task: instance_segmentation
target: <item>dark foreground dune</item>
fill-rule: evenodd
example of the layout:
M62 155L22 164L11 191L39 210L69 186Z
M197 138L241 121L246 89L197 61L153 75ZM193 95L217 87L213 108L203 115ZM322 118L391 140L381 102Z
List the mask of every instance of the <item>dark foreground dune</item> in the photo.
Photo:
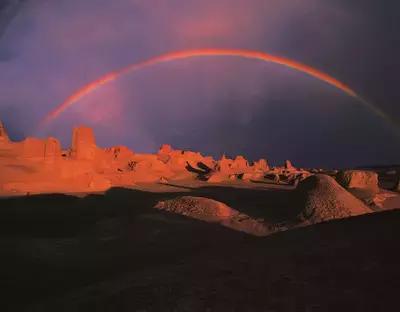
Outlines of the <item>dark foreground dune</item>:
M63 195L44 195L4 199L0 199L0 242L2 311L389 311L398 309L398 291L400 287L400 276L398 242L400 235L400 210L382 212L300 228L264 237L256 237L215 224L171 214L151 208L160 200L176 197L180 193L155 193L122 189L112 189L104 195L92 195L82 198ZM238 211L254 218L263 218L277 224L298 214L298 207L289 201L288 190L273 191L222 187L208 187L197 189L186 189L185 195L201 195L223 201Z

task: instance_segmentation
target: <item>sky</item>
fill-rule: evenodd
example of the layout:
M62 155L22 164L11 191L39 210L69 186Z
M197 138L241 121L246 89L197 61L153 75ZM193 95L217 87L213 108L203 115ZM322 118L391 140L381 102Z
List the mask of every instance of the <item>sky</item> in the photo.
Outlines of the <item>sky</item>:
M400 164L400 138L393 125L375 115L359 102L333 87L297 71L277 65L231 57L211 57L181 60L153 66L123 77L99 89L82 99L39 133L35 130L41 119L80 87L110 71L171 51L204 48L244 49L257 50L293 59L321 70L344 82L395 120L400 120L398 81L400 46L399 1L353 0L171 0L1 0L0 5L0 116L15 141L28 136L56 136L66 148L70 144L72 128L78 125L93 126L99 146L125 145L138 152L155 152L161 144L167 143L176 148L192 150L219 157L224 153L231 157L240 154L250 159L266 158L274 165L289 159L299 166L326 167L346 167L376 164Z

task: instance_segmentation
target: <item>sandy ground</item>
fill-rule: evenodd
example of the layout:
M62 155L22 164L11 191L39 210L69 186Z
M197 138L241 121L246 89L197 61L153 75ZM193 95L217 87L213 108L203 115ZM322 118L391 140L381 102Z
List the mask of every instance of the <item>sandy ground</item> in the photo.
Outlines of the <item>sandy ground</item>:
M171 185L143 184L131 189L114 188L102 194L56 195L35 195L0 199L0 285L3 297L0 303L3 311L340 311L387 311L396 306L400 279L398 243L400 227L400 210L388 211L291 230L266 237L257 237L213 223L209 223L163 212L152 208L159 201L182 195L202 196L221 201L235 209L265 223L285 225L300 209L291 199L292 187L263 184L250 185L245 183L214 185L188 181ZM400 198L394 198L390 204L396 206Z

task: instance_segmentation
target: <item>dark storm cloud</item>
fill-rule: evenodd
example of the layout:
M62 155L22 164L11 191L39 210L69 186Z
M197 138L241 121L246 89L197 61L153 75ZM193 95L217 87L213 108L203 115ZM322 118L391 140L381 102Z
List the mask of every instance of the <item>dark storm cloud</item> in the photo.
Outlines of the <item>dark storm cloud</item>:
M0 38L8 25L17 14L18 12L26 1L27 0L2 0L0 3Z
M399 8L395 1L381 1L255 0L120 0L116 1L36 0L27 2L17 14L8 15L6 28L0 41L0 106L1 118L20 133L29 133L46 113L79 87L113 69L172 50L207 47L256 49L292 58L325 71L345 82L394 117L400 116L396 77L400 67L397 57L400 53L397 31L400 21L396 17ZM178 147L199 150L216 155L241 153L253 158L265 156L274 161L290 158L304 165L323 165L327 166L398 162L400 151L398 140L387 125L354 100L320 82L289 69L247 60L212 59L188 60L161 65L123 78L95 92L65 113L46 133L61 137L66 146L72 125L83 123L94 125L100 144L125 144L136 150L152 151L162 143L170 143Z

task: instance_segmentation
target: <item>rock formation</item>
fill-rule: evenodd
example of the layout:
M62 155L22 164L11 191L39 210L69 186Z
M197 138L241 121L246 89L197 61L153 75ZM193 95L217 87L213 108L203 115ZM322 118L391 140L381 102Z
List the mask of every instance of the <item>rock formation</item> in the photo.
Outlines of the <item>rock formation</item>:
M214 167L214 170L226 175L236 174L237 175L246 173L250 172L255 168L249 166L249 162L242 156L238 156L234 159L230 159L223 155L221 159L217 161ZM256 164L260 170L263 166L267 165L262 162Z
M136 182L142 182L146 183L157 182L159 181L161 177L170 178L174 173L172 169L166 164L159 160L156 155L146 155L148 156L141 159L138 159L134 162L132 172L134 178Z
M60 142L57 139L50 137L46 139L44 149L44 159L49 162L54 161L60 158L61 156L61 146Z
M285 169L291 171L296 170L296 169L292 164L290 160L286 160L284 166Z
M154 208L172 213L177 214L204 221L220 223L221 225L226 227L258 236L265 236L271 233L271 230L264 224L263 220L256 220L245 214L241 213L221 202L209 198L188 196L183 196L172 199L158 202Z
M240 175L239 176L240 179L244 181L259 181L263 179L264 179L264 173L262 172L252 172L250 173L244 173Z
M345 170L347 171L342 171L338 173L337 178L338 183L344 187L348 189L365 189L377 192L379 191L378 182L378 177L377 173L371 171L351 170Z
M95 191L103 191L107 190L112 187L111 181L103 176L102 176L98 174L88 174L87 177L87 186L90 190Z
M215 170L225 174L230 174L232 171L231 166L232 168L233 160L229 159L224 154L219 161L218 160L214 168Z
M1 120L0 121L0 144L5 143L9 143L9 138L5 128Z
M71 150L71 158L79 160L93 160L96 156L97 148L93 131L91 128L81 126L81 127L74 128L73 133L72 143Z
M219 183L228 182L235 179L237 178L233 175L224 173L217 171L213 171L205 176L206 179L208 183Z
M267 161L268 160L262 159L259 160L254 162L253 167L254 171L261 172L266 172L270 170L270 168Z
M224 154L219 161L215 162L213 168L210 173L206 175L208 182L213 183L218 183L231 180L239 179L245 181L259 180L263 180L266 174L271 170L268 163L265 159L261 159L255 162L250 166L248 161L242 156L238 156L234 159L227 158Z
M131 151L128 147L124 146L114 146L116 147L107 148L104 150L106 155L111 157L112 160L117 160L115 161L122 160L129 160L135 155L133 151Z
M344 218L364 214L372 212L365 204L341 187L332 177L326 175L318 174L309 177L300 183L299 184L296 191L297 195L298 203L302 209L298 219L306 223L317 223L333 219Z
M45 158L46 142L37 138L29 137L28 136L25 140L20 143L22 147L22 150L21 157L24 158L42 160Z
M234 160L231 167L234 172L234 173L239 174L246 172L249 170L249 164L247 160L242 156L240 155L241 156L237 156Z
M167 155L171 153L173 150L171 146L172 145L164 144L160 147L160 148L158 152L158 154L167 154Z
M400 173L397 178L397 180L393 189L395 192L400 192Z
M216 219L227 218L233 216L234 212L231 208L224 204L220 202L210 199L202 197L184 196L170 200L164 201L159 202L155 207L155 208L166 211L188 216L193 217L200 219L204 219L211 220Z
M233 159L228 158L224 155L217 161L200 153L183 150L175 150L169 145L163 145L156 154L143 154L135 153L125 146L117 146L104 149L97 147L92 129L85 127L77 127L73 131L71 148L62 152L60 142L54 138L40 139L29 137L20 142L9 142L5 127L0 123L0 140L8 144L0 144L0 191L17 193L30 192L80 192L103 191L113 186L130 187L142 183L161 184L174 184L174 181L206 181L210 183L245 183L262 182L296 186L301 181L311 174L307 171L298 170L288 161L281 167L270 168L266 159L261 159L251 164L242 156L238 156ZM308 179L298 185L299 193L303 191L314 181L316 185L313 189L308 191L303 215L311 220L325 220L359 213L355 207L355 212L346 210L354 205L349 198L356 200L347 192L343 193L343 189L325 178ZM377 174L371 172L357 171L346 171L338 175L338 181L352 192L358 188L378 190ZM376 206L381 204L383 196L377 198L372 196L362 200ZM342 201L349 200L351 205L342 207ZM186 204L194 200L182 199Z

